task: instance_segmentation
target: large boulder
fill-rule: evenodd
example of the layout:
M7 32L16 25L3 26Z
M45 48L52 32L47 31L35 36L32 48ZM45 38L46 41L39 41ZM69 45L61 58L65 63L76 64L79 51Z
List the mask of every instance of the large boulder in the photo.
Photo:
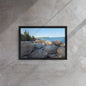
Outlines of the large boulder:
M41 44L44 46L47 44L43 42Z
M60 46L61 47L65 47L65 43L61 43Z
M35 44L34 48L35 48L39 49L43 47L43 45L41 44Z
M62 43L61 41L57 40L55 41L53 41L52 44L58 46Z
M29 58L47 58L47 54L49 54L47 52L41 49L38 49L34 51L29 55L28 59Z
M45 44L48 45L52 45L52 42L51 41L47 42L46 40Z
M64 58L65 56L65 48L63 47L59 47L57 50L58 57L60 58Z
M49 45L52 45L52 42L48 42Z
M50 45L48 45L44 47L44 49L47 53L51 53L52 54L57 52L57 48L59 47L55 46L51 45L53 46Z
M32 51L34 47L34 44L32 42L26 41L22 41L21 44L21 56L25 56L30 54Z

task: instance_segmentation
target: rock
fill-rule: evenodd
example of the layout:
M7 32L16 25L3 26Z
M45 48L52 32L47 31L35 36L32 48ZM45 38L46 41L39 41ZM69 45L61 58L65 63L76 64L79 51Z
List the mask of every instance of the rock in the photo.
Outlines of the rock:
M50 45L48 45L44 47L44 49L47 53L51 53L52 54L57 52L57 48L59 47L55 46L51 45L53 46Z
M45 46L47 44L43 43L41 44Z
M25 56L30 54L32 51L34 47L34 44L32 42L26 41L22 41L21 44L21 56Z
M65 47L65 43L61 43L60 46L61 47Z
M65 56L65 48L63 47L59 47L57 50L58 57L60 58L64 58Z
M35 40L35 42L40 43L45 43L46 41L47 40L42 40L39 39Z
M36 39L35 42L40 42L42 40Z
M58 54L57 57L60 58L64 58L64 56L60 54Z
M48 45L52 45L52 42L49 41L48 43L46 40L45 44Z
M51 58L58 58L57 54L48 54L48 57Z
M35 51L30 54L32 55L29 55L29 58L47 58L47 54L49 54L47 52L41 49L39 49L35 50Z
M38 48L39 49L43 47L43 45L41 44L35 44L34 48Z
M53 41L52 44L58 46L63 42L56 40L58 41Z
M48 42L49 45L52 45L52 42Z

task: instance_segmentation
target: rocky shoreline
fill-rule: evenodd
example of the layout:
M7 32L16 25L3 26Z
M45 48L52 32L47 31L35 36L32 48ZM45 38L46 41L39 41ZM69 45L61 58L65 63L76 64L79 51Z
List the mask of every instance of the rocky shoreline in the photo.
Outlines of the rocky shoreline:
M65 44L60 41L57 40L52 42L48 42L44 40L40 40L38 39L34 41L21 41L21 58L29 59L30 58L65 58Z

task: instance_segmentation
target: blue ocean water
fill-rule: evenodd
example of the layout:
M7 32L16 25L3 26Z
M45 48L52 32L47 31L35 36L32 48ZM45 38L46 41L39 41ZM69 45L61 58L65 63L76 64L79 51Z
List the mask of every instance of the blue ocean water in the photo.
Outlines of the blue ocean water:
M38 38L41 40L51 41L55 41L58 40L63 42L64 44L65 42L65 37L52 37L48 38Z

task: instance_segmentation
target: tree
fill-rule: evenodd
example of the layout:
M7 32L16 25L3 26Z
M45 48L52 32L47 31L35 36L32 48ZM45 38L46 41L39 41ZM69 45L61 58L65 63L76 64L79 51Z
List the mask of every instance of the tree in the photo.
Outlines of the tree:
M32 37L28 34L30 33L25 31L27 30L25 30L24 34L21 34L21 40L24 41L31 41L35 39L35 37L33 35Z
M32 36L32 39L35 40L35 38L36 37Z
M24 41L25 39L25 37L22 33L21 35L21 41Z

